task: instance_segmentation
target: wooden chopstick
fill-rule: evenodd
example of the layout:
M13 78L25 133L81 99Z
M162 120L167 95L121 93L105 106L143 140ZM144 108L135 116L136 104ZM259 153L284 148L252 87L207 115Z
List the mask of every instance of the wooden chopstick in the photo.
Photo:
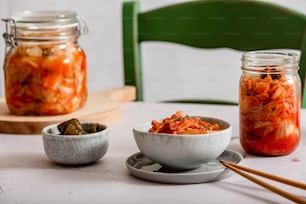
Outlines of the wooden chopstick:
M299 203L306 204L306 200L302 198L290 193L285 191L265 182L254 177L249 174L244 172L244 171L258 175L270 179L281 182L282 183L296 187L304 189L306 189L306 184L295 181L288 179L272 175L267 173L252 169L225 161L226 160L220 160L221 163L228 168L244 177L265 188L286 198L297 203Z
M306 184L304 183L299 182L282 177L277 176L260 171L246 167L232 163L227 161L221 160L220 162L224 163L229 164L232 166L237 167L235 168L240 169L250 173L258 175L269 179L273 180L289 185L306 190Z

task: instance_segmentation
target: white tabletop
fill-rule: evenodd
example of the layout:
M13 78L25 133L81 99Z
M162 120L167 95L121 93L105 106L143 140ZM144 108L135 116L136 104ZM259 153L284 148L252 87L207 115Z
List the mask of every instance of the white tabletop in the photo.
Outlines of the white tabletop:
M233 139L228 149L240 152L244 157L242 165L286 177L306 183L306 110L302 110L301 117L301 126L302 140L297 150L289 155L280 157L260 157L247 154L243 151L239 143L238 116L238 106L233 106L149 103L131 102L122 105L122 116L118 122L110 125L110 143L108 151L104 157L96 163L87 166L69 167L56 164L50 161L44 153L42 139L40 135L0 135L0 203L6 204L15 203L25 204L72 203L103 203L107 204L116 203L144 203L148 204L153 203L185 203L201 204L206 203L290 203L290 201L259 186L236 174L232 175L226 179L215 182L196 184L180 185L156 183L142 180L130 175L125 164L127 157L139 151L132 136L132 127L136 124L166 117L178 110L181 110L190 115L202 115L218 117L227 120L233 124ZM306 197L306 191L271 182L279 187L298 195Z

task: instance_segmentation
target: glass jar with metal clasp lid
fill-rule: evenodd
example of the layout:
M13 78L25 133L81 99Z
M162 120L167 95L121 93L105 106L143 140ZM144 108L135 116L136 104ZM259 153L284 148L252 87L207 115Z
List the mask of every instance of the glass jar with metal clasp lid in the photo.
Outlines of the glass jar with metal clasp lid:
M70 113L80 108L85 105L87 98L87 77L86 56L84 51L78 43L78 39L81 34L89 32L84 19L77 16L77 13L73 11L24 11L13 13L9 19L2 19L6 24L6 31L3 35L6 45L6 52L4 62L5 95L8 108L12 114L21 115L56 115Z
M297 54L289 52L259 51L245 53L242 58L242 74L240 80L240 97L239 101L240 125L240 141L243 148L248 152L254 154L268 156L277 156L289 154L295 150L300 141L300 117L301 95L301 82L298 73L298 58Z

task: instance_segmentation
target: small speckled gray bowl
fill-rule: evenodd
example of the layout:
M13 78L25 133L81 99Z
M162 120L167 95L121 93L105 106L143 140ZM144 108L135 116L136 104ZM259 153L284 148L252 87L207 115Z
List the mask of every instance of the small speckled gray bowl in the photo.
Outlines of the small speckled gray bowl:
M208 117L199 117L203 120L212 123L218 123L223 130L220 130L205 134L191 134L179 135L160 133L152 133L148 131L151 126L151 122L144 123L137 126L133 129L134 138L139 149L145 156L159 163L165 167L170 169L181 170L198 168L204 163L215 159L225 151L231 141L232 129L230 123L220 119Z
M92 163L98 160L104 156L107 151L108 147L108 138L109 130L106 126L102 124L98 124L98 132L94 133L79 135L60 135L57 128L57 124L53 124L45 127L42 131L43 143L45 152L49 159L55 162L60 164L71 165L83 165ZM90 123L80 123L85 131Z

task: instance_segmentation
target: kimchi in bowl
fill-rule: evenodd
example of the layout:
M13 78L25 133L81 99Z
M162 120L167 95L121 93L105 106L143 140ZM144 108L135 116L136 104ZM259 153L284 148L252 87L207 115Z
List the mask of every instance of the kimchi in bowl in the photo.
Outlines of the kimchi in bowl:
M214 130L199 134L194 134L193 130L190 134L181 134L165 133L153 132L150 130L152 127L152 122L143 123L133 128L133 132L134 138L139 149L146 157L161 164L164 168L179 170L199 168L202 164L213 160L223 153L230 143L232 134L232 128L230 123L220 119L208 117L198 117L202 120L214 124L218 124L220 128L219 130Z

